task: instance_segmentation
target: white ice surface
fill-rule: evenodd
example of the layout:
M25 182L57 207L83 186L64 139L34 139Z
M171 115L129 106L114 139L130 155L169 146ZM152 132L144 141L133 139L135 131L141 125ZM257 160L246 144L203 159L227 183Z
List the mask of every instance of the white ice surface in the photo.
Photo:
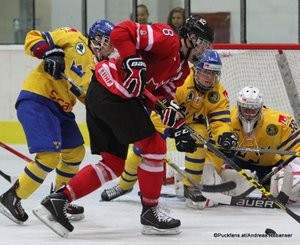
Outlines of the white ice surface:
M268 209L222 206L200 210L193 210L186 208L184 201L176 198L161 198L160 203L171 210L171 215L181 220L181 234L169 236L146 236L141 234L142 225L140 224L139 217L141 210L141 205L137 194L138 186L129 194L111 202L98 202L103 188L113 185L115 182L106 183L103 187L91 194L75 202L85 207L85 219L74 224L75 230L69 234L69 238L62 238L58 236L38 220L31 212L32 208L38 205L42 198L49 194L50 184L54 177L52 172L40 188L28 200L23 200L22 204L29 216L29 220L22 225L15 224L0 213L0 244L34 245L61 244L83 245L92 244L174 244L187 244L254 244L300 244L300 225L284 211L275 209ZM4 149L0 147L0 170L11 175L17 177L24 167L26 162ZM266 228L271 228L279 234L293 234L290 238L251 237L243 238L214 237L214 234L237 235L248 233L254 236L263 235ZM12 185L0 176L0 194L4 192ZM90 155L88 148L84 163L97 163L97 157ZM12 145L12 147L25 155L32 157L28 154L25 146ZM174 193L173 186L164 186L162 192L167 193ZM300 206L295 205L290 208L300 215Z

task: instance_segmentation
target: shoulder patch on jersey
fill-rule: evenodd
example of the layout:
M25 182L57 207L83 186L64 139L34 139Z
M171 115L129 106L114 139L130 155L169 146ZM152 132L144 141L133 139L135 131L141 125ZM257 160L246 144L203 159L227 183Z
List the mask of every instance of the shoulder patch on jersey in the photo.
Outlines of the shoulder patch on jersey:
M267 135L271 136L275 136L278 132L278 127L274 124L270 124L266 127L266 131Z
M193 91L192 91L188 92L188 93L186 97L186 101L190 101L189 102L193 100L194 96L195 96Z
M278 122L283 123L281 124L287 125L288 121L288 117L283 115L279 115Z
M213 104L217 103L220 99L220 95L219 93L215 91L212 91L208 93L208 98L209 102L213 103Z
M80 42L76 44L75 48L77 53L81 55L84 55L86 51L86 47L84 43Z

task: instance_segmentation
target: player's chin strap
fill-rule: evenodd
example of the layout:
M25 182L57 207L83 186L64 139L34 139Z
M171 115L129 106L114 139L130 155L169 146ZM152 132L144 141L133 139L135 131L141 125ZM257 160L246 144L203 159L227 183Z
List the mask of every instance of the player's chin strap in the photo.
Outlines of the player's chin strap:
M292 217L298 222L300 223L300 216L296 214L291 210L284 204L279 200L277 199L257 181L253 178L245 173L245 171L241 168L233 161L224 154L213 145L195 131L189 126L186 123L182 126L186 129L198 140L205 144L207 148L217 156L225 161L230 167L234 169L240 174L256 188L260 190L266 197L273 201L277 207L283 210ZM144 93L145 96L159 107L159 106L163 109L165 109L165 105L162 103L153 95L147 90L145 88Z

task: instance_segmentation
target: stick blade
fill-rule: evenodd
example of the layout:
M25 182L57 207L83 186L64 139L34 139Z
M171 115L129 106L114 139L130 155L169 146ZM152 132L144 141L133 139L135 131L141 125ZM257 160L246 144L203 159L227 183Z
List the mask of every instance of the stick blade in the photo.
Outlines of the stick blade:
M203 187L202 191L207 192L220 192L229 191L235 188L236 188L236 183L233 181L227 181L229 182L225 182L217 185L203 185Z

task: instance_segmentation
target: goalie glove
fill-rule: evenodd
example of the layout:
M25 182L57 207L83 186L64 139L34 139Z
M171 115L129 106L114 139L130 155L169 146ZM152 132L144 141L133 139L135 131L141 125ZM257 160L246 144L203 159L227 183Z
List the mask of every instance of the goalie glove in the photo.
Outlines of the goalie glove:
M61 73L64 73L65 67L64 52L62 48L54 46L56 47L46 50L43 56L44 62L44 70L49 74L56 80L62 79Z
M161 108L160 104L155 107L156 112L160 115L163 124L172 128L178 129L179 128L185 123L185 114L183 110L181 108L176 102L172 100L170 101L166 99L159 101L164 104L165 109Z
M146 64L142 58L139 56L135 55L133 56L129 56L123 59L123 68L126 74L125 78L123 82L123 85L127 91L133 95L134 97L138 97L143 91L144 87L146 83Z
M191 134L186 128L182 127L178 129L170 129L170 137L175 139L176 149L180 152L187 152L191 153L195 152L197 148L196 144L196 140L191 136Z

